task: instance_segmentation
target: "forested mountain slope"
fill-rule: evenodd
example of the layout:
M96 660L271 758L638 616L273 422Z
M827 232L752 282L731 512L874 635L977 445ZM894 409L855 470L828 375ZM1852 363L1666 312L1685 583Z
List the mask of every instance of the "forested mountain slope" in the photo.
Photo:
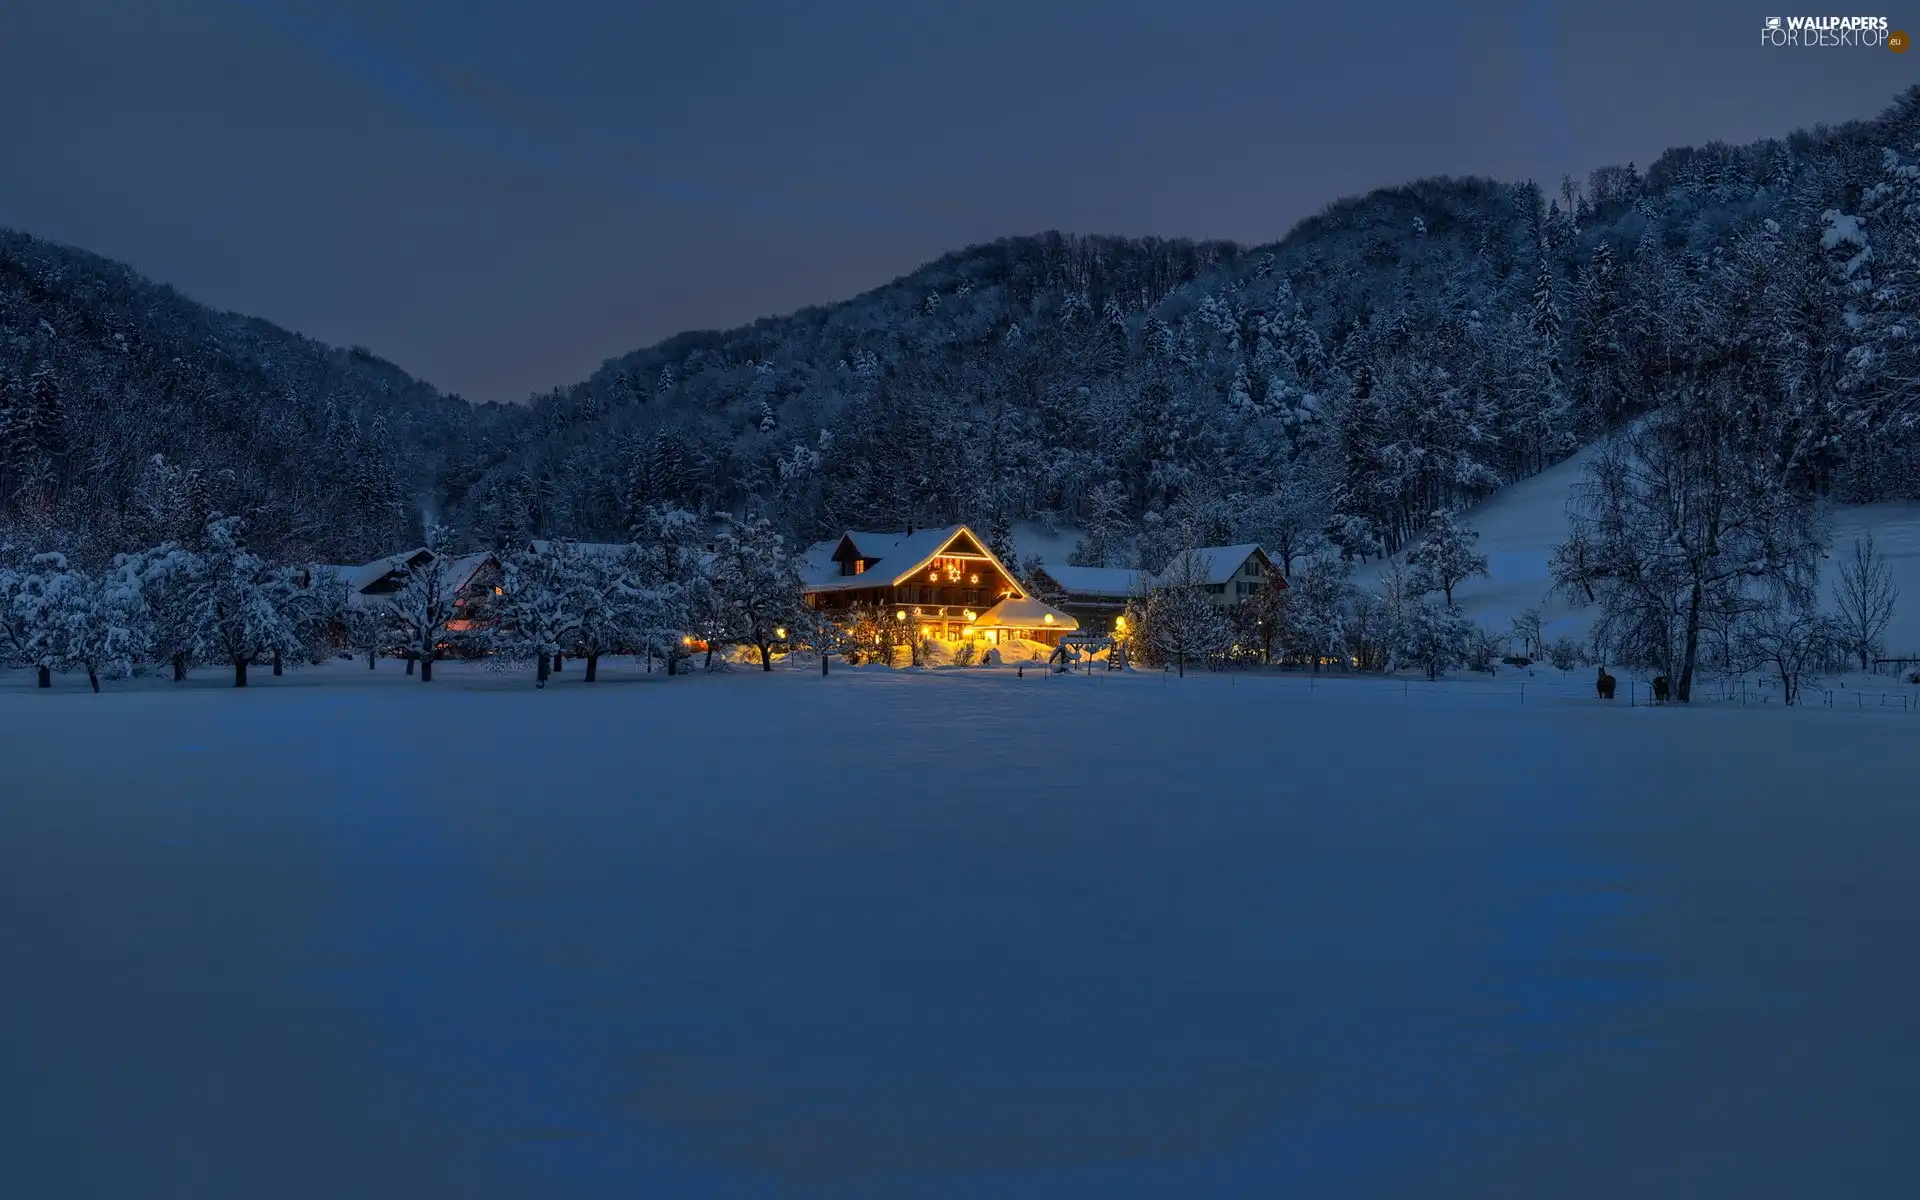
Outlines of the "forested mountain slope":
M1550 190L1478 179L1433 179L1338 202L1269 246L1043 234L964 249L860 297L723 332L689 333L607 363L588 380L515 406L467 406L360 352L335 350L254 320L212 313L109 262L12 234L0 238L1 514L10 525L98 545L145 544L201 508L244 511L271 548L338 559L413 539L422 508L443 510L466 541L499 545L527 535L617 536L650 504L767 512L798 539L836 528L969 520L1001 543L1015 520L1056 521L1086 530L1085 561L1160 555L1171 540L1256 541L1286 549L1323 535L1365 557L1406 544L1436 508L1461 505L1541 470L1628 417L1710 387L1735 390L1769 421L1794 484L1855 503L1920 496L1916 343L1905 335L1920 310L1920 197L1911 158L1920 139L1920 89L1876 119L1751 144L1672 150L1646 170L1612 166Z
M101 552L197 535L211 512L242 513L257 544L284 556L355 561L419 538L420 504L513 444L479 453L499 413L448 397L362 349L336 349L253 318L209 310L111 260L0 229L0 516L13 542Z

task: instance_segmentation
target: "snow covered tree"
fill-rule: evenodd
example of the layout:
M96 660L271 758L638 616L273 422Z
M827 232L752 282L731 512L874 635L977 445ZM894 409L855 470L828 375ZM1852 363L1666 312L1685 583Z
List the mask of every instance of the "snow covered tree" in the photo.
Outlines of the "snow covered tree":
M423 562L406 566L402 584L385 602L386 613L409 657L419 662L422 682L431 682L433 663L448 632L448 626L461 612L443 562L451 537L451 531L436 524L427 530L427 555Z
M147 607L140 591L140 577L134 562L125 555L117 556L109 568L97 576L70 570L60 577L65 586L57 609L56 647L63 669L84 671L94 692L99 693L101 677L115 679L127 677L148 652L150 629Z
M1106 567L1118 556L1118 543L1126 536L1129 523L1126 511L1126 488L1116 481L1105 481L1095 485L1087 492L1083 522L1084 536L1069 556L1071 565Z
M1588 478L1569 505L1570 539L1554 554L1555 588L1577 604L1593 593L1601 610L1595 629L1596 646L1609 647L1670 677L1680 702L1689 702L1703 631L1715 609L1732 614L1750 602L1749 585L1764 582L1781 589L1807 588L1822 540L1812 503L1786 486L1779 453L1769 442L1764 416L1722 388L1659 408L1612 441L1589 465Z
M1874 427L1910 429L1920 421L1920 338L1914 331L1914 314L1920 307L1920 146L1884 149L1882 178L1864 196L1865 235L1851 217L1829 212L1823 243L1829 249L1860 247L1845 269L1850 281L1862 295L1850 322L1855 341L1847 356L1848 371L1842 384L1868 407L1861 415Z
M28 573L7 561L9 547L0 543L0 665L8 666L21 665L28 662L27 643L27 620L25 612L16 606L25 591Z
M199 588L204 568L198 556L171 541L139 553L137 568L149 615L151 632L150 651L155 661L169 664L174 682L183 682L199 648Z
M490 634L492 647L504 660L536 663L536 688L546 687L554 657L572 649L581 626L584 594L589 584L583 554L571 542L553 541L542 553L530 549L508 556L503 563L502 593L489 608L495 622Z
M1872 534L1854 539L1851 554L1841 563L1832 590L1835 639L1849 654L1857 657L1862 671L1869 669L1871 659L1883 649L1882 640L1895 612L1899 592L1890 564L1878 553Z
M20 581L13 608L20 632L21 647L20 658L36 670L38 687L50 688L52 671L65 669L65 623L71 596L83 587L79 574L70 569L66 555L55 552L34 555Z
M1487 575L1489 558L1473 549L1479 538L1478 532L1457 523L1449 512L1438 511L1433 513L1424 539L1407 554L1407 562L1413 569L1417 586L1427 591L1440 591L1449 607L1453 604L1453 589L1467 578Z
M283 569L280 574L278 604L293 628L301 647L301 655L310 662L318 663L339 644L338 639L343 636L349 598L347 585L331 567L319 566L305 569ZM280 656L275 654L274 674L280 674Z
M1425 671L1429 680L1434 680L1448 670L1465 663L1481 633L1467 617L1451 604L1436 603L1430 596L1409 604L1403 611L1399 631L1398 653L1401 660L1420 667Z
M347 646L357 655L365 655L369 671L376 669L377 658L393 645L396 635L391 610L385 604L350 604L342 613L342 626Z
M736 518L728 514L718 539L711 575L725 615L729 640L756 647L764 670L771 671L771 647L781 636L778 631L797 625L806 608L803 582L780 534L765 517Z
M1173 662L1182 678L1188 661L1204 662L1224 651L1231 639L1231 630L1225 615L1207 593L1208 573L1206 560L1192 548L1177 553L1162 571L1155 575L1152 588L1141 611L1142 634L1162 662Z
M596 682L599 658L629 651L642 642L645 611L655 602L653 594L638 584L636 552L630 547L623 552L583 554L577 581L578 622L574 637L574 652L585 660L584 682Z
M701 522L693 512L671 505L649 505L634 528L638 584L650 598L637 620L648 655L659 653L668 673L673 674L688 652L685 640L698 615L712 611L710 583L700 549Z
M1351 587L1348 581L1351 568L1345 561L1327 553L1322 553L1304 564L1296 573L1288 590L1286 641L1289 652L1310 662L1317 673L1324 657L1344 661L1347 655L1347 620Z
M301 649L298 631L277 602L282 592L281 575L244 544L244 523L239 517L221 517L211 521L204 532L202 552L196 556L198 568L190 586L195 655L203 660L232 663L236 687L246 687L248 663L263 654L294 653Z
M1285 638L1288 590L1278 582L1270 582L1251 595L1245 597L1231 609L1230 621L1235 643L1251 651L1257 651L1262 664L1272 663L1274 648Z
M50 671L85 671L94 692L100 692L100 677L119 678L129 674L144 653L148 626L137 573L129 569L126 557L121 557L97 577L70 566L63 554L37 555L15 599L26 637L25 657L39 669L41 686L47 686Z
M1315 555L1328 544L1324 531L1333 515L1335 488L1329 470L1330 460L1319 463L1296 463L1277 489L1252 501L1241 521L1247 535L1260 544L1281 568L1283 577L1291 579L1295 562Z

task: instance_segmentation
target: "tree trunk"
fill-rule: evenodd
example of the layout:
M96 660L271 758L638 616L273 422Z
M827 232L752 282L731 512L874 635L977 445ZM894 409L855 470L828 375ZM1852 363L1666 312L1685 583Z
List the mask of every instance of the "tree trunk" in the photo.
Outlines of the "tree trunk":
M369 649L367 655L368 668L371 671L375 669L376 657L376 651Z
M421 663L421 682L428 683L432 681L432 670L434 659L431 654L422 658Z
M712 671L713 656L714 650L712 641L708 641L705 655L704 670L708 671Z
M1178 677L1184 678L1184 653L1180 653L1177 657L1177 663Z
M564 660L564 655L557 653L553 656L552 669L553 673L557 674L561 672Z
M87 670L88 677L92 690L95 694L99 694L100 690L100 684L95 669L90 665Z
M548 654L542 652L537 657L536 688L542 688L546 686L551 671L551 660Z
M247 660L243 657L236 657L234 661L235 675L235 687L242 688L247 687Z
M177 653L172 656L173 680L175 683L185 681L186 675L185 654Z
M282 676L283 672L282 657L280 651L276 650L273 655L272 668L272 674L276 677Z
M37 688L51 688L50 668L44 665L37 668Z
M598 654L589 654L586 659L584 682L591 683L597 681L597 668Z
M829 671L829 659L830 655L824 651L821 654L821 665L823 677L828 675Z
M410 649L406 654L406 675L410 677L414 675L415 671L415 655Z
M1690 593L1686 629L1683 661L1674 698L1681 703L1690 703L1692 681L1696 664L1700 625L1700 612L1703 602L1703 584L1696 579Z

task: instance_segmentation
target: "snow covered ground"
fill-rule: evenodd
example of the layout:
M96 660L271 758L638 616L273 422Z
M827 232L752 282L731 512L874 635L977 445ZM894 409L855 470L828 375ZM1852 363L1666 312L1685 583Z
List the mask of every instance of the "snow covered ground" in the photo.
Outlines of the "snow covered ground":
M1417 684L1371 679L835 670L648 680L621 663L593 687L446 667L433 685L334 665L237 691L214 684L37 693L10 674L0 698L0 1079L13 1103L0 1131L0 1194L233 1197L1238 1196L1887 1196L1916 1194L1920 893L1911 865L1920 811L1912 756L1920 710L1601 706L1580 679Z

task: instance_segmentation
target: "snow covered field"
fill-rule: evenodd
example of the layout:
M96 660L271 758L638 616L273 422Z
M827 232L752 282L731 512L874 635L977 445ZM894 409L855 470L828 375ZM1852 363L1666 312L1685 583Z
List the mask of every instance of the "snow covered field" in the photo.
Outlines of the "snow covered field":
M1916 740L1920 711L1715 706L1653 710L1586 700L1586 681L1404 685L1399 680L854 671L637 679L624 663L593 688L449 668L430 686L350 665L224 687L35 692L11 674L0 691L0 1073L11 1113L0 1129L0 1194L15 1196L932 1196L1896 1196L1920 1191L1910 1132L1920 1119Z

